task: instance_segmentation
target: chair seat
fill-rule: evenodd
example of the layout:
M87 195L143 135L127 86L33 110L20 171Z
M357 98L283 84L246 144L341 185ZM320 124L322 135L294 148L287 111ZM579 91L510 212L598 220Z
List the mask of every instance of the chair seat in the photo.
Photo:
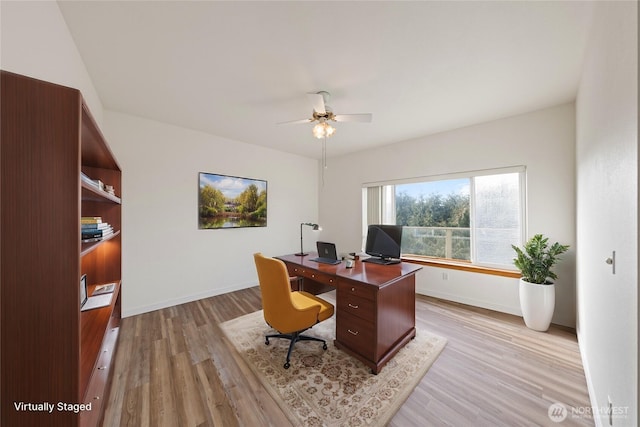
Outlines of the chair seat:
M311 306L319 304L321 307L319 312L317 321L320 322L325 320L331 317L334 313L334 306L330 303L314 295L304 291L296 291L291 293L291 298L294 304L298 309L302 309Z

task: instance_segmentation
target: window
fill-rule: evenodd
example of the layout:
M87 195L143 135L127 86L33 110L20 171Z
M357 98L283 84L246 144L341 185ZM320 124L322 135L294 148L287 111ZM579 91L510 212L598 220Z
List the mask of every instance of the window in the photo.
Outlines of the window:
M482 266L512 269L513 252L511 245L522 245L524 229L525 175L524 166L504 169L476 172L366 185L363 191L363 243L366 238L366 225L379 223L404 225L402 252L404 256L429 257L465 262Z

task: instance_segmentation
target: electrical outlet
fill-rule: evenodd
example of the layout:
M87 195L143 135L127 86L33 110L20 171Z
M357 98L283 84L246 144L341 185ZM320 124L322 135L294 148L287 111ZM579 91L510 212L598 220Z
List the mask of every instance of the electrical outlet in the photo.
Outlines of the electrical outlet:
M442 280L446 281L450 279L449 278L448 272L443 272L442 275Z

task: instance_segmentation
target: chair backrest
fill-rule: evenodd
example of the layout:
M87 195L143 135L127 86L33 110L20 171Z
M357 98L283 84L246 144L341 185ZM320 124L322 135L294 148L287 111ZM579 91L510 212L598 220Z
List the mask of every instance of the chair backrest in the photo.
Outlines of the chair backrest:
M291 291L289 277L286 267L283 261L273 258L266 257L257 252L254 256L261 291L264 316L266 322L274 328L280 330L280 324L283 320L295 315L295 311L291 298Z

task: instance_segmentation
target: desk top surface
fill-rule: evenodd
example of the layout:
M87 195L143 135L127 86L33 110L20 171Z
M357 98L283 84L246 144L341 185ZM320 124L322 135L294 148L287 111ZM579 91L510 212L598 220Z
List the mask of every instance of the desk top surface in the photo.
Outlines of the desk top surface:
M274 257L287 263L297 265L335 276L368 284L380 286L393 282L397 279L409 275L414 274L423 267L415 264L404 262L388 265L384 265L362 262L362 260L356 260L353 268L347 268L344 261L336 265L322 264L311 260L317 257L317 253L312 252L305 256L299 256L292 254Z

